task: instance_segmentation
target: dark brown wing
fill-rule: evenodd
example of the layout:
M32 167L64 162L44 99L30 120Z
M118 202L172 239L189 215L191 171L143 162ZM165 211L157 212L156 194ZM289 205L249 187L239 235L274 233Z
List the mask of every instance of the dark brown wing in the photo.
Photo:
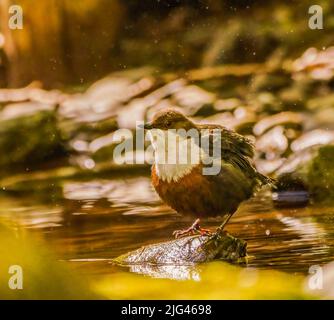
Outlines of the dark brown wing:
M254 154L254 147L251 141L245 137L237 133L222 126L218 125L201 125L197 127L201 130L202 129L209 129L214 135L215 128L219 130L221 134L221 142L222 156L226 152L230 152L241 155L246 157L253 158Z
M252 159L254 155L254 147L251 141L245 137L237 133L222 126L218 125L201 125L197 127L201 130L206 128L209 132L209 153L212 157L213 154L214 136L220 133L221 154L220 155L222 160L233 165L241 170L248 177L255 180L254 183L266 184L271 182L271 179L263 175L256 170L252 163ZM200 132L205 134L203 131Z

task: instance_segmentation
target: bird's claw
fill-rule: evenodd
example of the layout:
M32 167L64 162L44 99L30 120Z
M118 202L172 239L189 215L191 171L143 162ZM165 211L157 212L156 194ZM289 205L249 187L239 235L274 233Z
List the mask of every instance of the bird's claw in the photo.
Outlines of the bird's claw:
M173 236L177 239L180 238L187 236L194 235L193 230L187 229L183 229L185 230L176 230L173 232Z
M200 221L198 218L193 224L192 226L186 229L181 230L177 230L173 232L173 235L176 239L184 237L198 234L203 236L205 235L209 236L212 235L211 231L207 229L201 228L199 223Z

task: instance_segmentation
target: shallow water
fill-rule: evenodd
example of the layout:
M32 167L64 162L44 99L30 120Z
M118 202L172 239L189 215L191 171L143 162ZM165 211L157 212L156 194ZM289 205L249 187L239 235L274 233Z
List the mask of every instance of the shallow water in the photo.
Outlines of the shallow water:
M0 195L0 221L10 222L13 227L21 227L34 233L38 239L45 240L59 260L67 261L70 266L92 276L99 276L119 271L119 267L115 267L112 263L113 258L143 245L171 239L173 230L187 227L192 221L188 218L180 216L161 203L151 186L149 177L145 176L95 178L87 180L77 179L57 181L46 180L24 183L24 188L19 190L4 190ZM263 269L276 269L294 273L306 274L311 265L322 265L334 259L334 207L324 207L311 206L295 209L276 209L272 206L269 193L264 192L241 206L238 211L232 218L226 228L234 236L245 239L248 243L248 266ZM219 219L202 219L202 226L213 228L219 224Z

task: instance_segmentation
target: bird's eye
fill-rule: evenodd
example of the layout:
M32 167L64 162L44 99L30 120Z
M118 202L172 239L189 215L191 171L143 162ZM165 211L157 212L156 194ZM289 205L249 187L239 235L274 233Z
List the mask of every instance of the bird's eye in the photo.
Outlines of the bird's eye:
M166 121L166 126L169 127L171 126L172 122L169 120Z

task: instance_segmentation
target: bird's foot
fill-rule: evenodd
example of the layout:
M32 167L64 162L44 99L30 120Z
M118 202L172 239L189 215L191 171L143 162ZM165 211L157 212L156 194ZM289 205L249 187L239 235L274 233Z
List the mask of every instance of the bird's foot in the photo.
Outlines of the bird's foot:
M204 235L208 235L208 236L212 235L211 231L207 229L201 228L200 223L200 219L196 219L196 220L189 228L181 230L177 230L173 232L173 235L176 239L197 234Z

